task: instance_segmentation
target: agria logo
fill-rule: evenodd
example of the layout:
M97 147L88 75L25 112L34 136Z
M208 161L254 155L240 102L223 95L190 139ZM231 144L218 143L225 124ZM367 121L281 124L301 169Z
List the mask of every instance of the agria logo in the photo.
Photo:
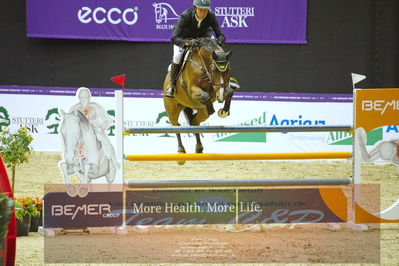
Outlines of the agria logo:
M220 132L222 133L217 133L214 135L215 139L215 141L220 142L249 142L266 143L267 133L263 132L249 133L230 133ZM266 120L266 112L263 112L259 117L255 117L251 119L238 124L240 126L262 126L266 125L267 121Z
M353 143L353 134L348 132L330 132L327 139L327 143L330 145L352 145ZM367 141L366 145L373 145L377 142L383 139L383 131L384 131L383 127L379 127L381 128L374 129L367 133ZM389 128L387 131L388 132Z
M2 106L0 106L0 132L2 131L3 127L6 127L10 125L10 120L9 115L7 109Z

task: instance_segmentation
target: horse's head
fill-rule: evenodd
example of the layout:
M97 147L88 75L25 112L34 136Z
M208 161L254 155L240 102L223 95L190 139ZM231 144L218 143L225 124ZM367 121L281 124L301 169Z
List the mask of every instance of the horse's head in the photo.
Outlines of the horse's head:
M232 54L232 50L227 52L212 52L212 62L210 66L211 80L213 86L215 91L216 91L217 97L218 102L223 102L225 98L227 91L228 86L229 88L230 74L230 58Z
M163 20L162 19L161 13L162 9L161 4L153 3L155 14L156 22L159 23Z
M79 115L79 111L76 110L70 113L67 113L60 109L59 112L61 119L59 130L63 144L63 158L67 164L71 164L75 157L79 142L81 132L80 128Z
M209 65L207 70L207 74L210 82L216 94L218 102L223 102L227 93L227 88L229 87L230 75L230 58L232 54L232 51L225 52L217 43L215 39L205 38L200 41L200 53L208 58Z

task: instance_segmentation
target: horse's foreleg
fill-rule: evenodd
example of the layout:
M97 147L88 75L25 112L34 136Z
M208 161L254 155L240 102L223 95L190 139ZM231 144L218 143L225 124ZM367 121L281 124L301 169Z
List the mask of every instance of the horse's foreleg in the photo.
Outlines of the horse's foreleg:
M189 122L190 126L192 126L194 125L193 122L195 119L197 114L193 114L193 109L189 108L186 108L183 110L187 120ZM200 134L194 134L196 138L196 150L195 148L196 153L202 153L203 149L202 142L201 144Z
M84 172L82 180L81 178L81 183L79 189L78 195L81 197L85 197L88 195L89 191L89 174L92 167L90 163L85 163L84 166Z
M196 153L202 153L203 151L203 146L201 142L200 135L201 134L197 133L195 134L196 140L196 150L195 148Z
M199 109L193 118L191 125L196 126L200 125L200 123L201 123L209 118L209 115L206 109L204 107L203 109ZM195 134L197 144L196 145L196 150L195 148L196 153L202 153L203 151L203 146L201 142L200 134Z
M73 184L71 182L70 177L70 173L73 174L73 171L68 171L68 165L66 162L62 161L58 163L58 165L61 171L61 173L64 178L64 183L66 186L67 193L70 197L74 197L78 194L77 190Z
M185 149L182 143L180 133L176 133L178 144L178 153L186 153ZM185 163L185 161L177 161L178 165L184 165Z
M64 183L67 184L71 184L71 182L69 178L67 167L67 163L63 161L60 161L58 164L59 167L62 175L64 178Z
M178 121L180 112L181 112L184 107L176 102L177 101L173 98L164 97L164 103L165 109L168 115L170 122L173 126L180 126L179 122ZM180 134L178 133L175 135L177 136L178 146L178 153L185 153L185 150L181 140ZM166 90L166 80L164 86L164 90Z
M184 146L183 146L180 133L176 133L178 144L178 153L186 153Z
M212 101L211 100L211 96L208 92L204 91L200 88L196 86L192 86L191 89L191 96L193 100L199 102L205 106L209 116L213 114L215 112Z
M205 104L208 114L211 115L215 112L215 110L211 101L207 102L205 102Z
M224 107L221 109L219 109L218 114L219 117L224 118L230 115L230 107L233 94L233 90L231 88L230 91L229 89L225 98Z

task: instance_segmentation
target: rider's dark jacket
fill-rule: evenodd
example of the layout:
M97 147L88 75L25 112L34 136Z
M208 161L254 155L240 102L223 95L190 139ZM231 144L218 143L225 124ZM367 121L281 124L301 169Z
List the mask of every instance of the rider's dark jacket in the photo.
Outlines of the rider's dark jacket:
M222 43L225 41L225 37L222 33L218 22L214 13L210 9L207 15L202 21L198 29L198 22L195 17L195 9L193 6L192 8L185 10L181 15L175 26L173 31L173 35L171 39L172 43L180 47L184 47L185 39L191 38L206 37L212 37L212 29L215 34L218 41Z

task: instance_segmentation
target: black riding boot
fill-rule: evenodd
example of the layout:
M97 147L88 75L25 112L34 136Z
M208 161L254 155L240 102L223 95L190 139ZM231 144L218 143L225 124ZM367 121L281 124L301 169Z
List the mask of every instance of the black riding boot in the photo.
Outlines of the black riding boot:
M171 66L170 77L169 86L166 92L165 91L165 96L167 97L174 98L175 89L177 77L179 72L180 66L179 64L172 63Z

